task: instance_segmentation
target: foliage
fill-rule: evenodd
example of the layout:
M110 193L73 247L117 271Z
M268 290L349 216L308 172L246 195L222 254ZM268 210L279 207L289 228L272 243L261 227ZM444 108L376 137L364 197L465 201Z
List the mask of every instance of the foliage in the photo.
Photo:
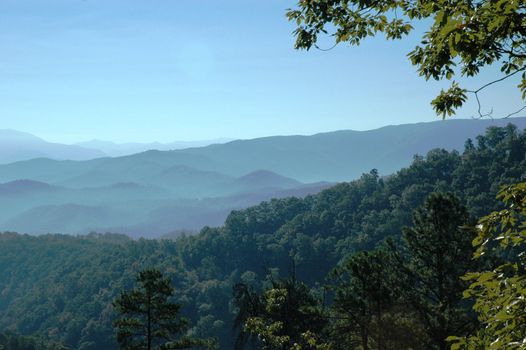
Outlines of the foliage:
M467 273L464 279L472 283L464 293L466 298L475 298L474 308L483 327L474 335L469 337L451 337L450 340L454 342L452 349L526 349L526 259L525 255L526 245L526 183L519 184L504 187L497 197L507 205L503 210L494 212L480 220L478 226L478 234L472 243L476 249L474 256L477 260L495 251L505 258L503 262L490 269L479 272Z
M404 229L403 239L397 247L393 241L372 251L359 252L351 256L333 271L334 302L331 308L335 321L332 325L331 339L336 349L390 349L413 348L446 349L446 337L453 330L466 335L475 321L470 315L469 305L462 301L462 292L467 284L459 279L473 266L471 241L473 237L472 230L465 227L471 223L467 210L452 193L431 193L425 200L424 204L413 212L413 226Z
M156 269L147 269L139 272L137 278L138 286L130 291L123 291L113 304L120 317L113 323L117 333L117 339L122 349L141 349L145 348L149 350L156 349L189 349L200 345L204 342L184 337L176 340L176 335L184 332L187 327L187 320L178 317L181 306L170 301L174 293L168 278L164 278L161 272Z
M411 281L404 293L408 301L420 316L426 332L425 342L429 348L436 347L442 350L447 348L446 338L454 331L465 334L469 331L474 322L465 303L462 303L462 292L467 285L459 278L474 267L471 258L473 251L471 243L474 237L472 226L472 222L466 209L454 195L450 194L432 193L426 200L423 206L415 211L413 218L413 227L404 229L404 241L407 248L408 262L405 271Z
M0 333L0 350L68 350L68 348L61 344L49 341L32 336L22 336L9 332Z
M420 21L430 28L423 34L420 44L408 55L412 63L417 66L419 74L426 79L451 80L458 74L469 77L477 75L483 67L496 63L500 65L501 76L495 82L518 73L522 76L518 87L524 99L526 95L526 48L526 25L525 1L496 1L484 0L480 1L442 0L435 1L389 0L370 1L356 0L299 0L297 7L286 12L289 19L297 24L295 48L308 49L315 46L321 33L333 35L336 44L343 42L358 45L366 38L382 33L389 39L401 39L409 34L413 29L413 23ZM432 104L436 112L444 117L453 114L465 101L468 90L460 88L454 80L449 89L441 92ZM472 91L478 99L477 93L494 82Z
M305 284L297 281L293 278L280 281L271 281L271 286L259 296L244 285L236 285L235 290L236 303L238 307L237 318L238 323L243 329L243 333L254 337L260 342L262 350L330 350L329 345L321 342L318 336L326 324L320 302ZM238 343L238 347L242 348L244 344ZM248 304L247 300L252 300Z
M408 286L402 273L397 268L397 263L391 251L385 247L369 252L360 252L348 258L342 265L337 267L331 274L332 280L331 288L334 293L334 301L332 307L331 341L335 349L349 349L359 347L363 349L388 349L419 348L422 330L415 316L407 306L401 296L404 288Z

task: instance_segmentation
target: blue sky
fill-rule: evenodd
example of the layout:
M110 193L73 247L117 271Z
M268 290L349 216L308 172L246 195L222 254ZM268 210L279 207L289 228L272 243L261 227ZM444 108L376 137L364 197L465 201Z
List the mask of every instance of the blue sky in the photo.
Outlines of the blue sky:
M272 135L307 134L340 129L366 130L386 125L438 120L428 103L445 84L424 82L405 56L419 42L416 35L402 42L387 42L381 38L372 39L357 47L342 45L329 52L293 50L292 24L285 19L285 9L294 6L295 1L275 0L0 0L0 127L27 131L49 140L69 143L97 138L115 141L160 141L208 139L220 137L249 138ZM511 81L483 95L485 105L499 113L506 113L521 104ZM491 78L493 70L468 83L466 87L476 87ZM458 116L468 118L476 113L473 104L469 104Z

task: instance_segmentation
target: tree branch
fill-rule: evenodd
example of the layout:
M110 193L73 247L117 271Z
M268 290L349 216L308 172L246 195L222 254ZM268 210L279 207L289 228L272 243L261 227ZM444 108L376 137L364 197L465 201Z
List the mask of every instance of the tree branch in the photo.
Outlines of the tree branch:
M518 73L526 70L526 66L525 66L503 77L490 82L482 86L475 90L465 90L469 93L474 94L478 106L477 111L478 117L471 117L474 119L482 119L488 117L493 120L493 108L487 113L482 113L482 107L481 102L478 93L492 85L503 81L517 74ZM503 119L508 118L519 113L526 108L525 106L514 112L507 114Z

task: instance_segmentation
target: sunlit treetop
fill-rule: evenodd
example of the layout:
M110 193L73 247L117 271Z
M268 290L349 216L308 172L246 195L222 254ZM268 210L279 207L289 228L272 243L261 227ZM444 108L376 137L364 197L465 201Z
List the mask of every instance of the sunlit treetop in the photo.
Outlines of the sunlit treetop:
M295 48L308 50L315 46L320 35L329 35L334 37L335 45L344 42L356 45L368 37L383 33L387 39L402 39L412 31L414 21L429 19L431 26L422 36L420 44L408 54L409 59L418 69L419 74L427 79L451 80L451 87L443 91L431 102L435 112L443 117L454 115L456 110L464 104L469 93L473 94L479 106L478 117L492 116L481 112L478 93L489 86L517 74L522 74L518 88L522 94L522 99L526 98L526 37L526 1L501 0L496 1L444 0L432 1L380 0L300 0L296 8L288 10L287 15L290 21L296 22L297 28L294 32L296 39ZM475 90L468 90L462 87L455 81L455 77L460 76L472 77L478 74L481 68L494 64L499 65L501 74L493 80ZM507 116L514 115L526 107L525 105L518 111L511 112Z

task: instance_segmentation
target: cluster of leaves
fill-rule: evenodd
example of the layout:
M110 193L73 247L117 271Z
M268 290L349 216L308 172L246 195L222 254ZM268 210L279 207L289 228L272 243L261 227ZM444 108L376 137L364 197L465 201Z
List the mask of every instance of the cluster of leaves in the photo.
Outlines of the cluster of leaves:
M402 227L412 225L412 212L424 203L425 198L432 192L453 192L467 208L471 217L480 217L490 212L503 209L495 197L502 185L521 181L526 173L526 135L509 126L505 128L491 128L474 142L468 141L464 152L437 150L429 152L426 157L417 156L409 167L383 179L375 170L355 181L337 185L314 196L274 200L243 210L231 212L222 228L205 228L196 236L181 237L174 241L132 240L116 235L93 235L82 237L51 235L33 237L7 233L0 236L0 329L8 329L25 335L36 334L76 349L114 349L117 345L112 326L115 316L112 303L122 290L132 290L137 272L146 268L155 267L168 277L175 288L174 302L182 305L181 315L191 320L192 325L185 335L199 338L218 337L220 348L229 349L234 348L234 315L237 309L232 296L232 287L239 281L259 291L264 289L264 278L271 269L275 276L290 274L292 259L296 264L296 278L309 286L320 285L333 268L358 252L374 250L387 236L394 236L394 245L403 243ZM388 315L397 314L398 306L389 311ZM375 329L377 321L373 319L371 329Z
M454 342L452 349L472 349L476 348L495 349L520 349L525 348L526 330L526 185L525 182L503 188L498 197L507 205L505 209L494 212L480 220L478 227L478 235L474 241L475 250L474 258L480 259L489 254L497 254L504 259L485 271L469 273L463 278L471 283L465 294L465 298L475 298L476 302L474 308L482 325L478 333L469 337L451 337L450 340Z
M347 42L356 46L364 39L382 33L389 39L400 39L409 34L413 28L413 23L422 20L430 21L429 29L424 33L419 46L408 54L412 63L417 66L419 74L427 79L452 80L457 73L469 77L477 75L483 67L499 62L502 77L494 82L521 72L522 78L518 86L524 98L526 94L526 19L526 2L505 0L495 1L486 0L480 1L448 0L430 1L392 0L364 1L360 0L299 0L296 8L288 11L287 17L298 25L295 31L296 41L295 48L308 49L315 46L320 34L328 34L333 36L336 43ZM432 103L436 112L444 117L452 115L466 100L468 92L476 93L488 86L471 91L462 88L454 81L449 89L441 92Z
M234 288L235 303L238 309L236 320L236 326L242 328L236 343L236 349L242 349L252 335L252 341L258 343L263 350L283 349L290 349L299 350L303 349L326 350L328 345L324 344L319 344L317 338L326 325L319 299L312 292L309 287L293 278L277 281L270 277L269 287L260 295L245 284L237 284Z

